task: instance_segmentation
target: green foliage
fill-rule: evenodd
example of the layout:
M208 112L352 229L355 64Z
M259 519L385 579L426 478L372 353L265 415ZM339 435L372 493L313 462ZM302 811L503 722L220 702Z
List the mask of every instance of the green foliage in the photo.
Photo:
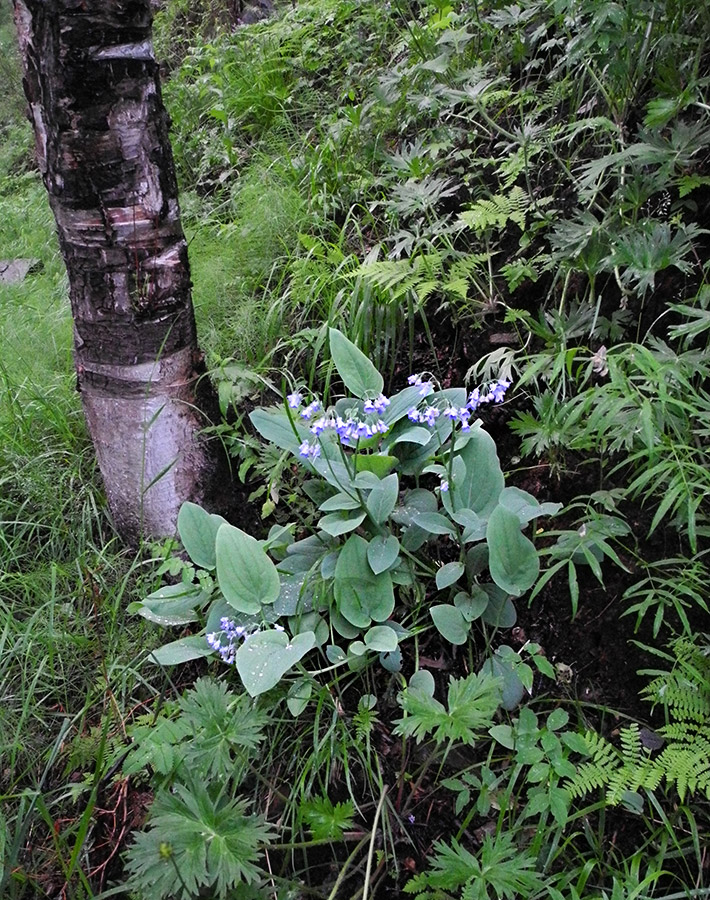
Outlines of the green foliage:
M303 490L312 502L316 521L313 535L293 541L294 526L274 527L263 542L191 504L183 505L177 524L191 562L216 573L216 580L205 574L193 585L194 569L184 569L184 586L158 591L131 609L152 621L163 625L195 621L200 607L207 607L206 642L195 634L153 652L152 661L173 665L217 650L225 661L233 663L252 697L271 689L315 647L324 646L330 663L358 668L374 653L391 672L401 669L400 642L412 632L400 617L412 617L413 627L421 627L417 583L426 577L450 603L430 605L431 620L444 638L458 644L466 643L474 620L502 629L515 625L515 610L511 600L532 588L539 573L538 550L521 532L532 520L558 512L558 504L542 504L521 489L506 488L494 442L471 417L480 404L502 399L509 382L496 383L467 394L462 388L436 391L432 382L413 375L409 386L390 398L382 396L383 378L368 358L337 329L329 329L330 354L336 374L355 397L343 397L326 410L316 398L305 406L302 390L289 394L283 407L254 410L249 417L260 436L295 457L307 478ZM458 547L459 561L441 566L435 555L441 534L451 537ZM438 491L407 487L408 480L428 475L439 476ZM333 632L350 642L345 650L333 641ZM488 568L492 582L479 583L483 569Z
M707 724L710 711L710 666L704 647L686 638L679 638L672 645L674 668L669 672L653 672L656 676L644 691L645 698L663 707L669 723L658 729L657 735L634 724L620 730L620 748L596 733L588 733L586 739L590 761L580 765L575 776L567 782L566 787L574 796L581 796L603 786L608 803L634 803L634 798L640 791L654 792L662 782L677 792L682 803L687 794L699 792L710 798L710 729Z
M305 824L309 827L315 840L337 840L342 839L343 833L353 826L354 805L351 801L341 802L334 804L328 797L323 798L315 798L303 804L301 808L301 815Z
M190 900L202 889L209 889L212 897L226 898L239 882L251 883L259 879L261 872L255 864L263 847L269 840L272 833L261 817L248 814L246 801L221 797L197 782L189 788L178 783L169 794L166 790L158 795L152 805L149 830L136 836L128 854L129 887L143 897L178 898Z
M209 888L216 897L227 897L237 884L257 882L261 875L256 863L264 845L271 839L271 830L262 817L247 812L247 802L234 796L262 742L268 717L250 703L246 696L232 693L224 683L201 677L172 710L129 730L133 743L123 762L123 773L130 775L149 767L155 772L159 788L150 809L149 828L135 837L126 854L130 888L145 897L157 890L158 896L191 898L200 889Z
M415 737L418 743L430 733L437 744L459 741L469 745L475 744L483 730L490 726L500 701L501 680L487 673L472 674L462 679L450 678L446 707L434 698L434 680L426 670L420 670L413 675L407 688L399 694L398 700L406 716L396 721L396 733L406 736Z
M513 598L530 593L538 603L557 574L567 579L574 612L588 584L607 582L605 564L639 572L621 605L657 635L663 627L696 630L707 601L707 4L656 0L361 4L350 0L317 0L279 9L268 23L226 29L227 7L207 1L166 3L158 14L158 56L170 69L164 81L188 223L197 315L224 412L244 423L259 390L281 394L302 385L342 416L387 389L390 398L412 401L396 387L406 365L441 367L442 385L464 364L483 383L516 377L516 430L524 454L542 457L536 471L511 476L542 479L547 465L567 482L578 473L599 490L566 510L557 532L537 526L556 509L506 486L494 441L480 428L450 433L444 422L432 426L384 415L387 432L340 448L325 437L319 459L300 458L298 447L314 435L284 409L253 413L264 441L235 424L219 424L211 433L231 449L239 475L279 524L259 541L186 504L179 531L189 559L161 550L155 567L115 555L67 366L72 328L53 222L31 162L7 5L0 7L0 244L3 256L41 257L45 269L20 287L0 288L0 747L9 795L3 797L1 895L34 897L56 883L67 895L91 896L104 870L90 870L118 787L105 779L121 747L124 721L134 741L123 771L134 783L149 776L158 797L149 829L135 843L131 884L137 896L373 895L401 888L395 860L409 835L416 844L425 809L438 812L444 775L460 831L437 842L433 865L415 877L412 892L431 897L551 896L552 900L670 896L704 889L707 681L703 660L687 657L659 680L656 700L668 713L666 744L654 750L641 727L587 745L563 722L563 710L521 706L538 687L532 668L550 674L551 664L530 646L492 648L517 617ZM204 636L220 634L222 617L241 631L233 647L238 673L254 695L287 678L268 724L250 699L204 679L154 718L131 724L132 711L167 689L156 665L137 669L160 625L178 639L150 654L153 662L193 661L180 675L202 670L214 653ZM587 754L602 774L595 782L635 812L632 827L615 813L613 838L600 802L570 806L570 753ZM429 692L400 680L409 649L425 667L427 643L450 643L455 660L473 673ZM268 884L262 888L257 855L269 840L263 815L299 848L274 850ZM336 843L337 883L324 885L307 847L313 840ZM416 730L390 745L392 697L422 705L402 720ZM331 350L330 329L339 329L381 373ZM467 394L444 389L431 402L463 404ZM475 742L475 757L449 752L452 741ZM420 766L410 738L432 739ZM290 371L297 380L284 391L272 371ZM146 571L181 582L158 588ZM646 790L653 815L645 816L638 795ZM281 529L286 509L299 531ZM473 689L497 681L489 699ZM200 832L214 833L214 857Z
M475 856L454 840L448 845L442 841L436 841L434 848L434 856L429 870L416 876L406 884L404 890L408 893L416 895L414 900L433 900L446 895L442 893L460 890L461 900L491 900L495 898L511 900L520 895L532 898L545 894L545 879L536 872L534 858L516 847L510 834L503 834L493 838L489 835L485 836L478 856Z

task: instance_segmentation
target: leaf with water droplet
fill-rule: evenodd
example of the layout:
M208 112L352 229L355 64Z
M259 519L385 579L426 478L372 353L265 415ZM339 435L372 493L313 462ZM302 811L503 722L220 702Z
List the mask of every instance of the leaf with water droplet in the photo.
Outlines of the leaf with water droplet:
M281 679L315 644L315 634L311 631L301 633L290 639L284 631L271 630L256 633L247 638L236 654L236 668L248 693L252 696L256 696L269 690L277 684Z

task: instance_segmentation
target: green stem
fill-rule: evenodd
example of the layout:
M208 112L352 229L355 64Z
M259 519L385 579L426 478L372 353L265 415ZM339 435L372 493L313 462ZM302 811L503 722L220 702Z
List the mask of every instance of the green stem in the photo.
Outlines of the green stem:
M353 861L370 837L369 835L366 835L357 845L346 860L341 869L330 893L327 900L334 900L343 881Z
M388 786L384 786L377 807L373 823L367 861L363 891L362 896L362 900L367 900L369 888L369 882L374 854L375 842L377 831L377 826L388 789Z

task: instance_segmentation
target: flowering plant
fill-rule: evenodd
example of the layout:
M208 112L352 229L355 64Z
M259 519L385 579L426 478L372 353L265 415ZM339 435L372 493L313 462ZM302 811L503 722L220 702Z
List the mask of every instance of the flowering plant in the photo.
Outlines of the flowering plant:
M187 602L194 610L210 601L205 634L173 643L155 654L160 662L173 661L172 653L202 655L217 652L225 662L234 663L248 691L255 695L273 686L315 646L323 649L330 665L362 666L374 654L392 672L401 668L401 640L431 623L452 644L466 644L474 621L495 628L511 627L517 618L512 600L532 588L539 574L539 553L522 531L535 517L557 513L558 504L540 504L531 494L505 484L494 442L474 416L483 405L502 402L510 382L502 379L469 392L461 388L440 390L426 374L410 375L407 386L389 398L383 394L383 378L369 360L340 331L330 329L330 348L335 367L349 394L325 409L320 399L293 389L281 406L256 409L249 417L262 438L295 456L306 476L303 488L320 513L314 533L294 540L294 526L275 527L263 542L188 502L181 510L178 526L185 549L196 565L216 572L216 581L205 597L205 580ZM156 611L165 618L186 597L163 594L148 597L140 611L155 620ZM290 705L295 712L309 691L307 679L293 684Z

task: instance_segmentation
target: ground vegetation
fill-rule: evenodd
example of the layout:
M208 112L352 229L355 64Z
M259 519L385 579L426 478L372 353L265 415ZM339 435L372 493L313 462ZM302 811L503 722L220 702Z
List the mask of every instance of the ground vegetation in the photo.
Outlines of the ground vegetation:
M209 432L230 454L239 514L228 521L188 502L181 508L176 539L127 552L115 538L72 386L67 285L13 91L0 97L0 239L3 255L41 258L44 268L19 286L1 287L2 397L0 408L0 755L0 893L11 898L357 898L635 900L704 897L709 890L708 467L710 289L707 284L710 154L708 10L684 0L362 3L322 0L282 6L265 21L242 26L215 15L214 3L167 3L155 23L193 271L196 314L223 417Z

